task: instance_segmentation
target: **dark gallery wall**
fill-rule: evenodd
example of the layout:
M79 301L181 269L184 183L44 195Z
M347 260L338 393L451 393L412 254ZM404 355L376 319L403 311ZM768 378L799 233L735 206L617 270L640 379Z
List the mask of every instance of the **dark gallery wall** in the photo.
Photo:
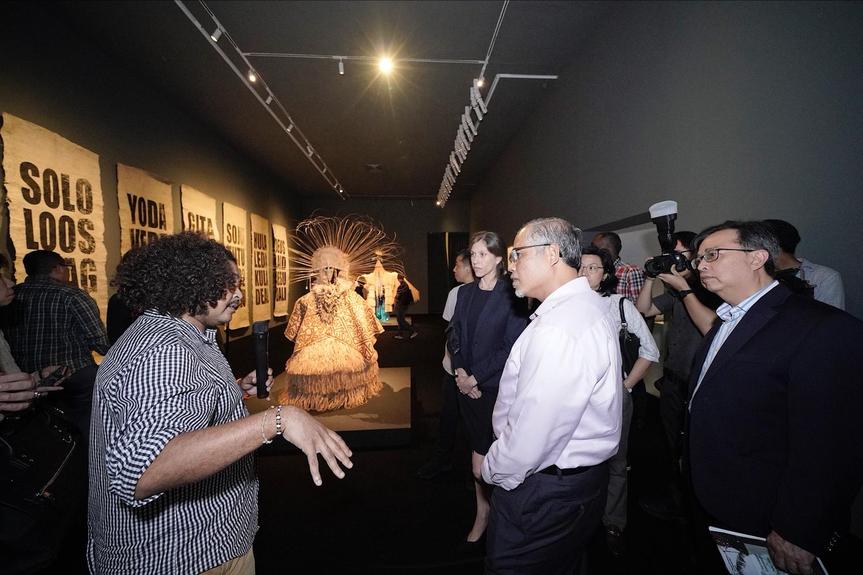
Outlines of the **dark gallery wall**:
M491 170L471 200L471 230L489 227L509 236L528 218L550 215L567 217L585 230L642 213L655 201L673 199L679 202L678 229L699 229L729 219L783 218L797 225L803 239L797 254L839 270L844 278L848 311L863 318L863 268L858 264L863 208L863 4L816 2L621 3L614 7L581 45L577 57L562 71L543 102Z
M355 214L366 215L378 222L388 235L394 236L403 251L401 256L408 279L421 291L421 300L410 308L410 313L438 312L442 310L428 310L428 270L427 241L429 232L467 232L469 228L469 203L465 199L449 201L445 209L436 208L433 199L383 199L351 198L344 200L334 197L314 198L302 198L300 205L300 213L303 218L313 214L328 216L341 216Z
M178 184L187 184L222 202L228 202L270 219L273 224L290 225L295 221L296 208L291 193L280 180L230 146L218 135L188 114L151 79L136 75L104 53L85 36L63 22L63 12L51 3L11 4L0 5L0 20L5 24L0 39L0 109L51 131L99 155L104 203L108 275L110 279L120 256L119 220L117 200L116 164L121 163L143 169L174 185L176 223L180 222Z

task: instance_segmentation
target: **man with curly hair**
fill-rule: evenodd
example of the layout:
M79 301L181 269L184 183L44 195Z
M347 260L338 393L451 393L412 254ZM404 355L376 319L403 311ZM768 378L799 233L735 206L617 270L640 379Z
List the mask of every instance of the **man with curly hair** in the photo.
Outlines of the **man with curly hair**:
M130 252L122 259L114 282L122 299L139 317L110 350L98 372L94 401L90 469L88 560L92 573L117 573L254 573L252 544L257 527L257 483L252 452L279 434L305 452L314 483L321 485L317 454L322 455L335 476L345 477L339 463L349 469L351 452L339 436L296 407L281 406L250 416L243 403L243 393L256 394L255 371L237 380L215 342L215 328L228 322L242 299L241 280L233 255L221 244L192 232L166 236Z

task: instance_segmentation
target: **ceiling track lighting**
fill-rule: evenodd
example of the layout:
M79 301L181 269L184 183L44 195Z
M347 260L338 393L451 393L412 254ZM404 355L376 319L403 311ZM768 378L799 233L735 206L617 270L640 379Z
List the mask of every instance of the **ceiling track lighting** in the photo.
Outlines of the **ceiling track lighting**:
M344 62L342 58L339 58L338 63L338 70L340 75L344 75Z
M466 161L468 152L478 133L479 124L488 111L486 102L483 98L481 91L485 84L485 73L495 45L509 1L504 0L488 49L479 74L473 81L469 89L469 96L470 104L465 107L458 126L454 143L454 148L449 157L449 161L445 166L443 178L436 201L436 206L443 207L448 199L455 184L456 177L461 173L462 164Z
M320 155L316 153L310 142L295 123L291 116L267 85L263 77L255 71L244 52L238 47L229 33L217 19L212 11L203 0L189 4L195 6L200 5L216 27L212 34L206 29L182 0L174 0L178 7L209 42L234 73L240 79L273 119L284 131L311 164L315 167L331 188L342 199L348 197L343 187ZM230 44L229 54L221 47ZM226 37L226 42L217 43L222 36ZM343 67L340 61L340 72Z

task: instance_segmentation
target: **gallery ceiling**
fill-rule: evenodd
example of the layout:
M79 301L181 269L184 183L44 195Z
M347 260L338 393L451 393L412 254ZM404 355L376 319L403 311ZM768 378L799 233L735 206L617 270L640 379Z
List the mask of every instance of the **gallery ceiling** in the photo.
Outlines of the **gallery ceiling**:
M332 181L337 181L348 197L408 197L435 200L474 81L480 74L493 38L494 44L484 72L486 95L497 74L556 75L571 61L590 29L608 8L605 2L507 2L495 36L504 1L416 2L258 2L211 1L73 2L63 3L69 22L127 70L152 82L185 111L213 128L237 149L276 173L299 195L336 194ZM538 104L553 80L500 79L453 190L453 197L467 197ZM264 84L275 99L268 104L258 101L189 16L214 33L217 19L226 33L214 44L242 63L230 41L242 52L342 57L343 75L336 58L245 56L262 80L254 85L259 91ZM280 103L331 174L329 183L266 109ZM394 71L388 76L381 73L375 59L383 54L393 58Z

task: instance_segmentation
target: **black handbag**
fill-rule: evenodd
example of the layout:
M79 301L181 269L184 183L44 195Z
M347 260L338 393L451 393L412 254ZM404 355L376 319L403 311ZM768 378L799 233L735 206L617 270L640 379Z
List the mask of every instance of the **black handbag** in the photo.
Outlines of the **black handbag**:
M0 556L4 557L3 573L30 573L49 564L59 547L63 533L68 527L72 511L82 504L84 491L85 462L78 431L63 415L61 411L45 405L37 405L17 414L6 414L0 425Z
M640 344L640 340L638 336L628 331L628 325L626 320L623 306L624 304L624 297L619 298L619 310L621 326L619 333L619 339L622 362L622 366L624 378L628 376L637 361Z

